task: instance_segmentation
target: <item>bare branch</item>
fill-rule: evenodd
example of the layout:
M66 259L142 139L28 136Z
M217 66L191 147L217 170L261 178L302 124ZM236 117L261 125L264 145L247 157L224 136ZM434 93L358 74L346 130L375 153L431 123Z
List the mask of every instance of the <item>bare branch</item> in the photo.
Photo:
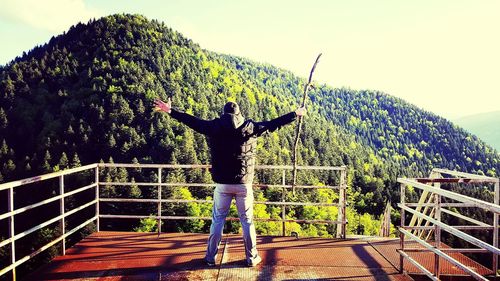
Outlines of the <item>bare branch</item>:
M295 188L297 177L297 162L298 144L300 136L303 118L302 120L302 116L299 116L298 123L296 128L296 132L294 144L293 163L293 178L292 189L294 195L295 193ZM308 83L305 85L302 100L301 107L304 107L305 105L309 88L313 87L311 83L312 83L312 80L313 74L317 65L322 54L320 53L317 57L315 63L314 63L310 72Z

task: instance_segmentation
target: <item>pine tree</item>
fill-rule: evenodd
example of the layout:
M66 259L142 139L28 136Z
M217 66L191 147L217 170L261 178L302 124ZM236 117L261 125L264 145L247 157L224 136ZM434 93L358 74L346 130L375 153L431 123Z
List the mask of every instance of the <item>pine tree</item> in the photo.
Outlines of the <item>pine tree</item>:
M69 125L65 133L68 135L73 135L75 133L72 126L70 125Z
M4 129L7 128L8 124L7 116L3 108L0 108L0 129Z
M110 148L114 148L116 145L116 141L112 133L111 133L108 138L108 145Z
M9 151L9 147L8 147L5 139L3 139L2 144L2 146L0 148L0 158L1 160L2 156L4 156L8 155Z
M140 198L141 196L141 189L135 183L135 178L132 177L131 181L132 185L129 187L128 192L128 198Z
M7 177L11 175L14 171L16 169L16 165L15 165L13 160L12 159L8 159L6 163L3 166L2 173Z
M43 172L48 172L52 171L52 168L50 164L51 158L50 152L47 149L46 151L43 162L42 167Z
M69 166L69 161L65 152L62 152L60 159L58 163L58 166L60 170L63 170L68 168Z
M77 153L75 152L71 162L71 168L80 167L81 165L81 163Z

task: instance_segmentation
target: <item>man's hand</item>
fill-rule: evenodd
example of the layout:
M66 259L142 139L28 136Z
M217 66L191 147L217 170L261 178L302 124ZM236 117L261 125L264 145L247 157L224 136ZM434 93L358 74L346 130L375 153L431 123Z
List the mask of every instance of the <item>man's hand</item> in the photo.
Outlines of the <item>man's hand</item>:
M302 117L306 115L307 114L306 109L305 107L301 107L299 108L298 108L295 112L297 116Z
M155 100L155 105L154 110L157 111L161 111L169 113L171 112L171 100L169 97L168 100L166 103L158 99Z

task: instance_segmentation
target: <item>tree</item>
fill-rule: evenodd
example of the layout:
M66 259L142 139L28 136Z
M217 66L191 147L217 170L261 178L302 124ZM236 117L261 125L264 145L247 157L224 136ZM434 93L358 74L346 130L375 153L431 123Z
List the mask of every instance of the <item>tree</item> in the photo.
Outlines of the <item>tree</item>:
M48 150L46 150L44 157L42 168L42 169L44 172L48 172L52 170L50 163L51 159L51 156Z
M62 152L60 159L58 163L58 166L60 170L63 170L68 168L69 166L69 161L65 152Z
M2 141L2 146L0 148L0 160L3 156L7 156L9 152L9 147L8 147L6 142L4 138Z
M81 163L77 153L75 152L71 162L71 168L80 167L81 165Z
M4 129L7 128L8 124L7 116L3 108L0 107L0 129Z

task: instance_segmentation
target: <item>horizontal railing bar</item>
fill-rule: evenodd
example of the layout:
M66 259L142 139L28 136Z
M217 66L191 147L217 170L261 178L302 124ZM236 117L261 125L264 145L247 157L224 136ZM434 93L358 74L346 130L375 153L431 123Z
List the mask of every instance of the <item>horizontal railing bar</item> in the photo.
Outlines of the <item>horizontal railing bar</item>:
M97 203L98 201L99 200L94 200L87 203L69 211L66 213L58 216L38 225L32 228L27 230L7 239L0 242L0 248L9 243L16 240L21 238L33 232L60 220L92 205Z
M64 198L86 190L91 188L96 187L97 183L93 183L93 184L85 186L75 190L65 193L64 194L55 196L50 198L31 205L26 206L15 210L11 212L0 215L0 220L10 217L10 216L19 214L31 209L56 201L64 197Z
M254 218L255 221L264 221L289 222L293 222L312 223L316 223L337 224L341 224L341 222L328 220L308 220L288 219L284 220L280 219L264 218ZM160 219L181 220L198 219L205 220L211 220L211 217L198 217L178 216L161 216ZM227 220L234 221L239 221L239 218L235 217L228 217Z
M54 178L64 175L72 174L75 173L96 168L98 164L91 164L89 165L83 166L51 173L33 177L1 184L0 185L0 190L3 190L8 189L12 187L17 187L23 185L29 184Z
M340 186L320 185L295 185L295 188L304 189L338 189L342 188ZM290 189L294 187L293 185L289 185L271 184L255 184L252 186L262 188L286 188Z
M347 169L347 167L345 166L297 166L297 169L304 170L327 170L342 171ZM289 165L256 165L255 169L278 169L289 170L293 170L293 166Z
M254 218L255 221L264 221L291 222L314 223L337 224L343 224L339 221L325 220L309 220L291 219L281 220L283 219L261 218ZM100 214L99 217L102 218L115 218L130 219L134 219L153 218L158 219L158 216L138 215L118 215L104 214ZM182 220L211 220L211 217L205 217L183 216L161 216L160 219L175 220L175 219ZM240 218L232 217L227 217L226 220L234 221L238 221Z
M143 182L133 182L135 183L127 182L99 182L99 185L104 186L156 186L160 185L163 186L167 186L167 184L165 183L160 184L157 182L153 183ZM188 184L183 184L184 186L201 187L206 187L215 186L215 184L204 184L186 183ZM172 185L175 186L177 185Z
M99 163L98 166L104 168L113 167L134 168L138 169L143 168L154 168L177 169L203 168L211 168L211 165L207 164L138 164L116 163ZM297 166L297 169L302 170L333 170L340 171L348 169L346 166ZM254 169L274 169L289 170L293 170L293 166L289 165L256 165Z
M325 203L303 202L282 202L260 201L254 201L254 204L273 205L297 206L339 206L339 203ZM140 203L158 203L159 199L139 199L117 198L100 198L100 202L122 202L131 203L135 202ZM160 201L163 203L213 203L213 200L206 200L200 199L196 200L178 199L161 199Z
M481 175L466 173L457 171L453 171L445 169L438 168L434 168L433 171L433 172L437 172L442 174L446 174L456 176L467 178L478 179L491 180L498 181L498 178L495 178Z
M340 225L345 224L341 221L325 220L315 220L297 219L288 219L284 220L278 219L280 220L272 219L268 221L276 221L283 222L281 221L288 222L293 222L306 223L310 223L315 224L313 223L328 224L338 224Z
M453 226L449 226L457 229L470 230L487 230L494 229L494 227L492 226L486 226L468 225L457 225ZM402 228L406 229L410 229L427 230L431 230L435 229L435 226L405 226Z
M477 205L476 204L466 203L441 203L440 206L443 207L455 207L459 208L464 207L477 207ZM415 203L406 203L405 201L405 205L411 207L419 207L417 206L424 207L432 207L436 206L436 203L421 203L423 204Z
M426 191L444 196L449 198L455 200L466 203L472 203L476 207L488 210L496 213L500 213L500 206L481 200L467 196L455 193L447 190L436 188L432 186L403 178L399 178L396 180L400 183L418 188Z
M479 226L488 227L494 228L493 227L493 226L480 221L474 219L463 215L453 211L446 209L442 208L441 211L442 212L451 215L469 222L475 224Z
M436 248L432 245L414 235L410 232L400 228L399 231L401 231L404 235L408 236L422 245L432 252L442 257L462 270L469 274L473 277L478 280L482 280L487 281L489 280L483 277L483 276L472 270L455 259L442 251L441 250Z
M253 203L258 204L269 205L273 205L296 206L321 206L326 207L337 206L341 206L341 204L337 203L325 203L305 202L282 202L262 201L256 201Z
M207 183L209 184L201 183L161 183L161 184L157 182L153 183L143 182L133 182L135 183L127 182L100 182L99 185L112 186L110 185L117 186L157 186L159 185L167 187L185 186L186 187L214 187L217 185L214 183ZM339 186L320 185L296 185L295 188L306 189L339 189ZM292 188L292 185L268 184L253 184L252 187L267 188Z
M441 251L446 252L451 252L470 253L489 253L489 251L484 249L480 249L474 248L475 249L461 248L440 248ZM407 252L429 252L429 250L425 248L404 248L404 251Z
M152 183L144 182L133 182L135 183L127 182L101 182L98 184L105 186L111 186L109 185L118 186L156 186L160 185L166 187L175 187L179 186L192 187L214 187L217 185L214 183L166 183L150 182Z
M446 231L480 248L483 248L488 250L494 254L500 254L500 249L497 248L468 234L465 233L450 226L421 213L418 212L408 207L398 204L399 207L411 213L436 225L441 227L441 229Z
M158 203L159 200L157 199L148 199L130 198L106 198L100 197L99 200L101 202L115 202L134 203Z
M65 217L69 216L75 213L92 205L98 203L98 200L95 199L85 204L71 210L65 213L64 216Z
M488 179L468 178L411 178L411 179L421 183L495 183L494 179Z
M10 271L16 267L17 267L17 263L18 262L14 263L6 267L1 270L0 271L0 276L1 276L6 273Z
M97 219L97 216L94 216L94 217L88 220L59 237L45 245L28 255L16 261L16 262L5 268L0 271L0 276L20 265L39 254L40 253L56 244L70 235L89 224L91 222Z
M207 164L144 164L116 163L98 163L99 168L120 168L151 169L163 168L166 169L182 169L203 168L211 168L211 165Z
M416 267L429 278L434 281L439 281L439 279L433 274L423 266L403 251L399 249L396 250L396 251L405 258Z

